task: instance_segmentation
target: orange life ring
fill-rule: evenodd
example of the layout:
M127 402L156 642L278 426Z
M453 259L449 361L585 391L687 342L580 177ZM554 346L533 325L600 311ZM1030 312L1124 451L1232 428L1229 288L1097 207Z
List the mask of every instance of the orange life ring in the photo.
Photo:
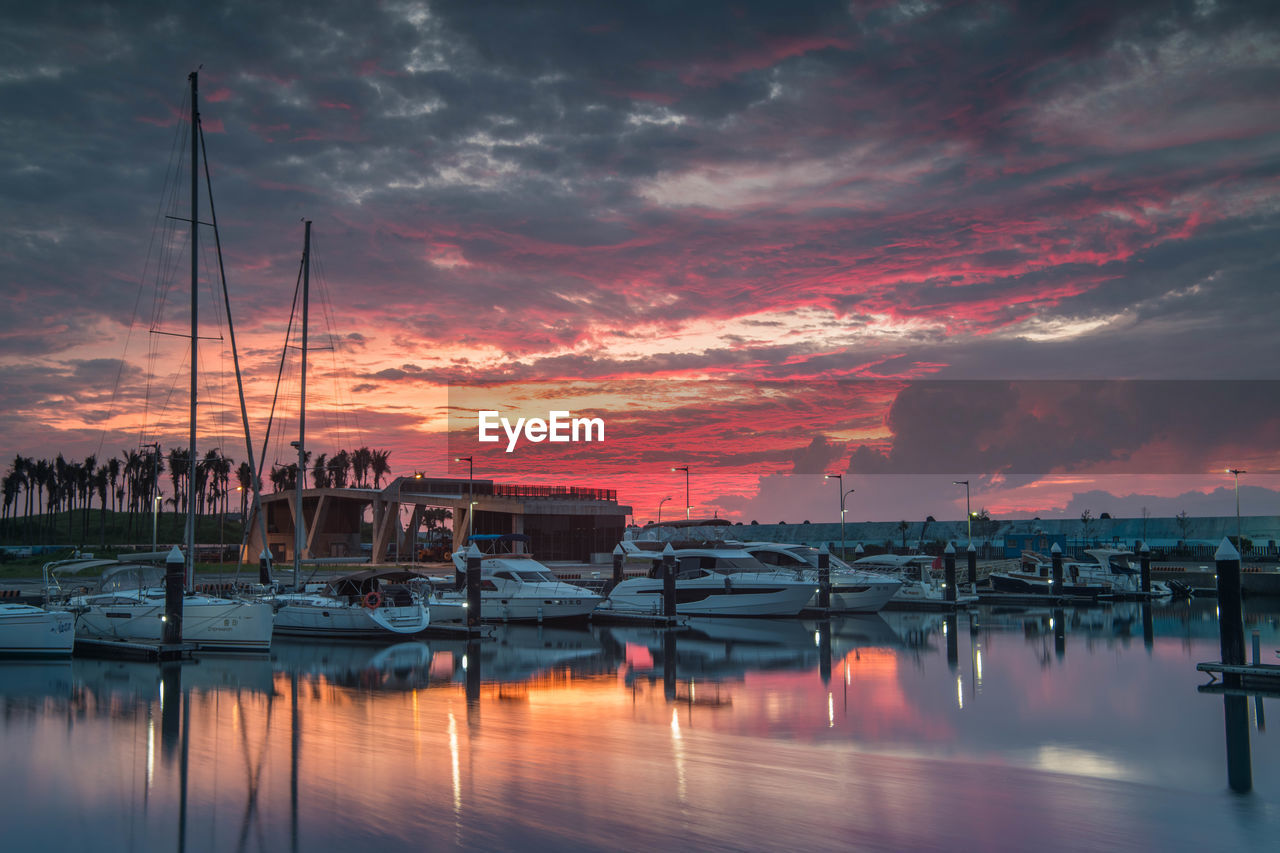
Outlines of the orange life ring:
M377 609L382 602L382 597L380 592L374 590L367 593L363 598L363 605L369 609Z

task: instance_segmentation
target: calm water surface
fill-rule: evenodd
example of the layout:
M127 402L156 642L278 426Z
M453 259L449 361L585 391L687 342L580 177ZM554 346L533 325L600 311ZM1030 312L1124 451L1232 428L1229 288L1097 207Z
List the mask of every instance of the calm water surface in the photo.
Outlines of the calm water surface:
M1149 638L1138 605L1088 610L976 611L953 620L916 613L837 619L829 623L738 619L695 622L676 634L635 627L508 627L484 642L434 641L385 646L278 642L269 658L213 657L170 667L86 660L55 663L0 662L0 812L6 850L518 850L775 850L1274 849L1280 826L1280 704L1201 693L1195 663L1218 658L1214 601L1154 607ZM1261 630L1264 656L1275 660L1280 617L1250 608L1246 628ZM1232 718L1233 758L1228 760L1228 718Z

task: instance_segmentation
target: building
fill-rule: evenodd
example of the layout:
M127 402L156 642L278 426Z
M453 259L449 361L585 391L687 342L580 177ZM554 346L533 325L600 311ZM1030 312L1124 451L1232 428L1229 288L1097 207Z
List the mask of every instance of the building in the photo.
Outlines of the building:
M302 494L305 537L302 559L357 559L367 554L372 563L408 561L415 557L413 549L427 509L440 508L450 511L458 540L472 533L522 533L529 536L531 552L542 560L590 562L594 555L609 554L621 539L630 507L618 504L614 490L560 486L505 484L479 479L473 480L416 476L397 478L383 488L342 488L304 489ZM255 562L265 546L276 564L293 562L297 492L291 490L262 496L266 542L262 541L262 528L251 520L245 554L246 561ZM371 512L372 542L363 542L362 527L367 511Z

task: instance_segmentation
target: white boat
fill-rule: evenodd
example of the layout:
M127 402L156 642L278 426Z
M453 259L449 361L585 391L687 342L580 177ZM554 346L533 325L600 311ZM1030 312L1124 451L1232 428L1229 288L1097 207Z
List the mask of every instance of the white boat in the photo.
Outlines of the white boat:
M53 562L44 567L47 591L51 601L58 600L61 587L60 577L95 568L103 569L97 589L67 596L60 605L74 615L74 635L79 639L150 643L163 642L166 617L165 568L158 566L103 560ZM182 605L182 640L207 650L265 652L270 648L273 619L272 607L263 601L231 599L190 592L184 594Z
M704 543L682 543L671 552L676 562L675 596L677 613L683 615L796 616L805 608L817 590L815 581L806 580L803 573L766 566L736 543L708 542ZM663 607L663 581L660 573L664 542L622 541L625 558L651 561L648 576L626 579L613 588L604 607L620 613L659 614Z
M70 655L74 644L74 618L72 614L63 610L48 610L31 605L16 603L0 603L0 655Z
M518 551L530 538L521 534L480 534L469 536L469 542L481 559L481 618L486 621L540 621L585 617L601 603L603 597L590 590L559 580L551 570L528 554ZM433 621L439 606L443 621L448 621L445 607L455 612L468 601L464 582L469 548L456 550L451 556L459 577L454 590L438 590L431 604Z
M934 563L941 559L919 554L904 555L890 554L865 556L854 561L852 566L857 569L889 576L900 581L901 586L892 598L891 603L896 606L938 607L946 603L945 582L933 570ZM979 596L965 591L957 580L956 603L961 605L976 604ZM957 566L957 579L962 570Z
M310 590L278 593L268 599L275 611L274 633L295 636L345 638L373 638L415 634L427 629L430 619L426 590L416 582L421 579L416 573L392 570L370 570L339 577Z
M1071 564L1083 576L1093 577L1110 582L1114 595L1118 597L1143 597L1141 587L1141 570L1137 555L1132 551L1118 549L1098 548L1084 551L1092 561L1078 561ZM1150 597L1155 598L1172 597L1174 590L1167 584L1160 581L1150 581Z
M898 579L852 567L834 555L830 555L830 611L853 613L876 613L902 588L902 582ZM820 551L808 545L765 542L746 542L743 546L746 551L766 565L802 573L804 580L818 584L818 566ZM816 594L808 605L815 608L818 603Z

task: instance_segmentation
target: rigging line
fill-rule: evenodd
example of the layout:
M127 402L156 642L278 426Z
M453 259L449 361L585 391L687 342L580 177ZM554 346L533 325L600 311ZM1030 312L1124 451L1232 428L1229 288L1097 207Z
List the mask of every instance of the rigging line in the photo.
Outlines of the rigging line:
M211 219L213 223L215 244L227 325L237 386L248 463L250 468L251 487L253 491L253 506L255 514L263 525L263 547L266 548L265 520L262 519L260 498L261 486L259 470L255 462L243 385L243 377L238 356L228 288L220 241L220 233L218 228L205 139L202 124L199 129L201 150L205 167L206 191ZM237 575L244 558L244 548L240 548L237 564ZM242 529L247 533L248 527L242 517Z
M263 458L265 459L269 444L271 431L274 420L277 403L288 350L288 342L292 333L302 282L302 261L300 260L289 321L286 330L285 346L282 351L275 389L263 441Z
M337 331L338 326L334 310L334 301L331 296L322 256L313 251L313 263L320 292L321 313L327 329L330 345L334 395L337 412L334 420L339 446L347 444L351 433L355 432L356 444L360 444L363 437L360 431L358 417L349 397L344 397L340 380L345 374L345 370L339 365L338 350L343 345ZM356 423L354 430L350 427L352 422Z
M129 324L126 334L124 349L120 359L103 429L100 434L97 456L101 454L105 442L107 429L115 410L126 365L129 347L137 321L151 261L156 248L156 235L160 225L165 207L163 185L168 182L168 173L181 149L178 144L181 130L181 122L175 123L174 137L170 147L169 163L165 167L165 178L154 216L142 273L139 278Z

